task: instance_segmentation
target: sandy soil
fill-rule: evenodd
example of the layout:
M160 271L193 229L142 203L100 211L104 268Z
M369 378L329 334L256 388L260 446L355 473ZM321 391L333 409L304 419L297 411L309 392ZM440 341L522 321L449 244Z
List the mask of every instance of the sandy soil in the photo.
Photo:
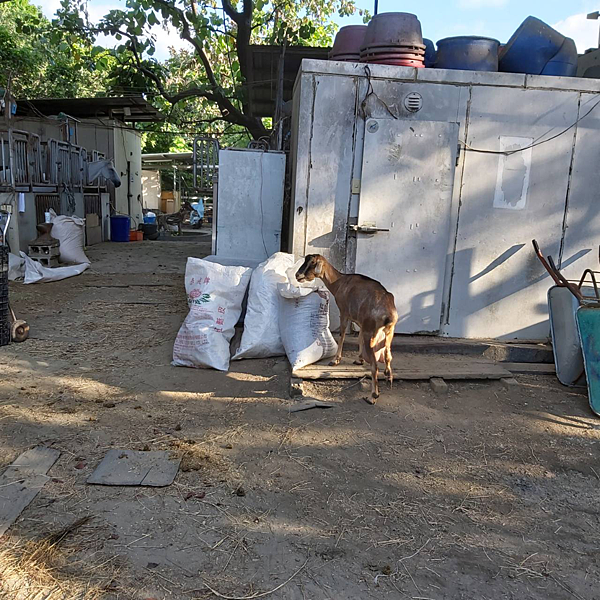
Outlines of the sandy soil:
M366 394L351 382L307 384L309 396L334 402L335 408L289 414L288 365L284 358L234 363L229 373L173 368L169 363L174 337L186 311L182 276L187 256L209 253L209 237L178 241L96 246L88 251L94 267L78 278L39 286L10 285L14 309L31 324L32 340L0 349L0 465L6 465L25 449L44 443L62 451L46 486L11 529L12 539L35 539L89 514L90 521L63 541L69 558L52 575L67 587L70 578L83 575L103 587L107 598L166 599L214 598L235 597L298 600L358 600L396 598L443 600L540 599L587 599L598 598L600 519L598 506L600 421L590 413L585 395L560 386L553 377L519 377L520 386L507 390L499 383L466 383L451 385L447 396L436 396L425 383L395 383L373 408L361 399ZM86 479L109 448L168 450L185 457L174 485L161 489L87 486Z

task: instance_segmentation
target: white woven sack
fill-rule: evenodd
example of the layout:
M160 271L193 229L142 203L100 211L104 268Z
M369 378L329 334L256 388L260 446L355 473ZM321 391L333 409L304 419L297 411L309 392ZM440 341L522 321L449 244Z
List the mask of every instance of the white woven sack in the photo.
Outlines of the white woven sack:
M53 225L51 232L51 236L60 242L60 251L59 260L62 263L77 264L91 263L84 251L85 229L85 219L73 216L58 215L50 208L51 222Z
M244 329L239 348L233 357L234 360L244 358L263 358L284 355L285 351L281 339L279 325L279 304L280 296L276 285L287 282L286 271L294 265L294 258L292 254L278 252L259 265L252 274L249 288L247 308L244 323Z
M230 353L229 345L242 310L242 303L252 272L251 268L236 266L224 266L199 259L189 257L187 263L185 277L186 293L190 310L177 335L173 351L173 365L191 367L208 367L227 372L229 367Z

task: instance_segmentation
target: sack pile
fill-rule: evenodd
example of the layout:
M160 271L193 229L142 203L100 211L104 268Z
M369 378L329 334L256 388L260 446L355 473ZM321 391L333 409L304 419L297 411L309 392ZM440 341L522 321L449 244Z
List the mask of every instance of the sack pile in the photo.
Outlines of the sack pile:
M248 292L244 329L239 347L233 354L233 360L245 358L265 358L286 354L294 370L334 355L337 351L337 345L329 329L329 293L320 280L299 284L294 276L303 261L295 262L292 254L278 252L262 263L254 270L244 267L228 267L200 259L188 258L185 277L186 289L190 311L179 331L174 345L173 364L177 366L206 367L227 371L229 367L230 345L236 325L241 315L244 296Z

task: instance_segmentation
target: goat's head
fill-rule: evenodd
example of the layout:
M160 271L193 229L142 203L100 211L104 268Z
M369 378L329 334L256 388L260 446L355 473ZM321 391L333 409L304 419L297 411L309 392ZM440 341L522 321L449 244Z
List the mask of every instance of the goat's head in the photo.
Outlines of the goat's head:
M296 273L296 278L298 282L310 282L317 278L321 277L324 272L324 265L325 261L324 257L318 254L307 255L302 265Z

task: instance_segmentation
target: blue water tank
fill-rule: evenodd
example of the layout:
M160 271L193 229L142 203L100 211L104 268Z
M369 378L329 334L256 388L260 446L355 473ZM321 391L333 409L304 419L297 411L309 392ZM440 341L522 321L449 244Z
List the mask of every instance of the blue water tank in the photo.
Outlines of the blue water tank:
M549 61L559 52L565 41L565 37L557 31L539 19L529 16L523 22L511 37L500 53L499 60L499 70L505 72L532 74L541 74Z
M498 57L499 41L491 38L475 36L460 36L446 38L438 41L435 68L482 71L498 71Z
M540 75L572 77L576 75L578 55L575 43L571 38L565 38L563 45L557 54L546 64Z

